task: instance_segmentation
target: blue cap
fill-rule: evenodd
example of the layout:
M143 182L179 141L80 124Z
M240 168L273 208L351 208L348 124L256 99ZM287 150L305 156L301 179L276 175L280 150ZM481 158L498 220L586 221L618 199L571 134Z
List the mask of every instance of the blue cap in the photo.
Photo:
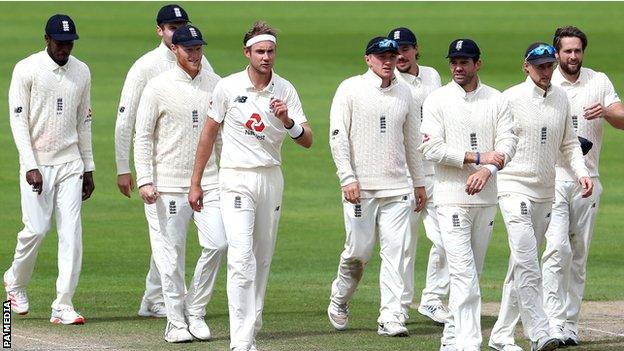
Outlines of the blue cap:
M173 34L172 39L173 44L185 46L185 47L199 45L206 45L206 43L203 39L201 32L198 28L190 25L185 25L177 28Z
M398 45L407 44L414 46L418 43L415 34L409 29L404 27L400 27L392 30L388 33L388 38L397 41Z
M537 42L532 44L526 49L525 54L525 61L533 65L539 65L545 63L552 62L556 62L555 48L548 44L543 42Z
M187 12L180 6L175 4L170 4L162 7L158 12L156 20L157 24L161 24L175 22L190 22Z
M470 39L457 39L452 41L449 47L447 58L461 57L468 58L475 58L480 57L480 50L476 43Z
M45 30L46 35L51 38L58 41L70 41L77 40L79 37L76 32L76 28L74 23L72 19L67 15L61 14L56 14L49 18L47 22Z
M398 43L394 40L383 37L376 37L371 39L367 45L365 52L366 55L372 54L376 54L390 51L391 52L398 53Z

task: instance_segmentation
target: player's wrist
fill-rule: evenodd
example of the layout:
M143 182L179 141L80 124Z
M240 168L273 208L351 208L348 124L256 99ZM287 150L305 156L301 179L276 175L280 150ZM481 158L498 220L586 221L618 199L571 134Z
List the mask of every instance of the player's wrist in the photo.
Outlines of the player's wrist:
M300 125L294 122L294 120L293 119L293 124L291 128L287 129L288 133L292 139L298 139L302 137L305 132L305 129Z

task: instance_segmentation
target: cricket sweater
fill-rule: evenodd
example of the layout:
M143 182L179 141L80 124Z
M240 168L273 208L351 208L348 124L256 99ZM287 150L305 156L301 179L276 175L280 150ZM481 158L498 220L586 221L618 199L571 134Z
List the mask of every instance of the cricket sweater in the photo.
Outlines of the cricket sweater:
M131 140L137 112L137 108L144 88L149 80L163 72L170 70L176 66L176 58L172 51L162 42L159 46L140 57L132 66L128 72L122 90L119 104L115 129L115 154L116 158L117 174L125 174L130 172L129 158L130 154ZM204 55L202 58L202 70L214 71Z
M409 193L413 191L408 183L406 165L415 187L425 186L421 155L418 149L420 142L419 131L420 113L407 85L395 79L387 88L381 88L382 79L370 70L364 74L352 77L342 82L338 88L333 99L330 112L330 146L341 186L358 181L362 191L379 196L388 196Z
M177 65L174 68L159 75L148 82L140 100L136 121L136 133L134 145L134 155L138 187L151 183L160 191L172 191L171 189L188 189L190 185L198 142L206 119L213 90L220 77L212 72L203 70L193 79ZM214 150L204 171L201 184L204 190L218 187L218 175Z
M510 163L498 173L499 194L510 193L519 193L530 197L533 201L540 202L552 201L555 191L555 164L559 152L561 152L565 163L573 169L576 179L590 175L584 162L579 142L573 128L568 99L564 90L559 87L551 85L546 92L535 84L531 78L527 77L526 81L510 88L503 93L509 100L512 115L517 126L517 133L519 140L516 154Z
M89 68L84 63L72 56L64 66L60 66L51 59L45 49L18 62L14 68L9 91L9 103L10 125L19 154L20 164L25 171L36 169L43 165L56 165L82 158L85 172L95 170L91 141L91 125L90 92L91 80Z
M465 153L496 151L503 153L507 162L514 156L518 140L514 133L514 125L507 101L499 91L479 82L475 91L468 93L455 82L451 82L431 93L427 98L423 106L423 122L421 128L423 139L421 147L426 159L435 163L434 199L436 206L445 205L468 206L486 206L495 205L497 201L497 177L492 175L481 192L469 196L465 191L466 182L470 175L479 170L483 165L464 164Z
M588 120L583 117L584 112L583 108L591 105L597 102L601 103L605 108L612 104L620 101L612 83L604 73L582 67L578 79L574 83L567 81L561 73L560 68L555 71L552 78L552 84L560 87L565 90L569 100L572 122L574 128L578 135L587 139L593 143L593 147L584 158L591 177L599 177L599 160L602 143L604 118L600 118ZM562 166L564 163L560 156L556 168L556 180L576 181L574 174L570 168Z

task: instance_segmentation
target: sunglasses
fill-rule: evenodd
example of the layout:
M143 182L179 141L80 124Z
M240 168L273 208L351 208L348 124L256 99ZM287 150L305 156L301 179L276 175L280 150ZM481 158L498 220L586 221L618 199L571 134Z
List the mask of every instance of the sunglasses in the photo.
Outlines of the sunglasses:
M368 51L374 48L391 48L398 49L398 45L396 41L389 39L384 39L369 46L366 51Z
M525 58L525 60L532 56L541 56L547 53L550 55L554 55L555 53L555 48L549 45L539 45L530 51Z

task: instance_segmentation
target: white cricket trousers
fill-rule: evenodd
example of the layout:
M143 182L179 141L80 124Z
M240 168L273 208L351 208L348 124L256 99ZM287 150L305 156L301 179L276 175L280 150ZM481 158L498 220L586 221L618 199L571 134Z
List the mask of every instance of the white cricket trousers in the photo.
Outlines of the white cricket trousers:
M355 292L366 266L369 261L379 232L380 252L381 261L379 278L380 288L380 313L378 323L399 322L403 312L401 299L403 295L405 283L404 278L406 236L410 236L410 214L414 208L413 198L406 194L397 196L378 198L361 198L359 204L352 204L343 199L343 207L346 235L344 249L340 256L340 260L336 279L332 282L331 297L331 302L338 305L348 304Z
M546 233L546 248L542 256L543 272L544 307L549 317L551 327L559 326L568 328L578 333L578 325L586 278L586 266L600 198L603 189L598 177L592 178L594 189L592 195L587 198L581 198L582 187L577 181L556 181L555 201L552 210L551 222Z
M448 264L450 282L449 309L453 317L444 327L441 343L447 345L455 345L458 351L471 350L478 350L482 344L480 317L481 309L481 298L479 282L479 277L482 271L488 245L490 240L496 213L496 205L476 207L444 205L437 207L437 217Z
M498 317L491 334L490 339L498 344L515 344L514 337L514 329L520 316L524 329L525 336L532 341L537 341L541 338L549 335L548 319L544 310L542 300L542 280L539 262L539 249L543 241L546 230L550 221L552 202L534 202L528 197L521 194L503 194L499 198L499 205L507 229L510 254L508 269L503 286L501 306Z
M422 292L420 303L421 306L428 305L442 305L449 292L449 273L446 255L442 241L436 209L434 203L433 195L435 175L427 175L425 178L426 191L428 196L427 205L423 212L423 220L426 236L432 244L429 254L426 275L426 279L425 286Z
M260 167L248 169L234 169L222 168L219 175L221 190L221 208L228 245L227 263L228 261L227 286L230 326L230 347L248 351L262 325L262 314L271 261L275 246L278 226L280 217L283 188L283 177L279 166L272 167Z
M159 303L163 303L162 284L157 266L154 260L153 255L150 255L149 265L149 269L145 281L145 290L143 298L148 304L153 305Z
M204 207L201 212L194 212L188 201L188 193L161 193L155 203L150 205L145 204L145 214L148 222L152 254L161 277L163 297L166 309L168 322L179 328L187 328L185 315L204 316L206 306L211 296L219 267L227 246L219 206L219 189L212 189L204 192ZM188 226L192 217L198 230L199 242L202 249L188 292L185 285L185 265L186 241Z
M414 292L414 272L416 256L416 252L419 233L419 220L421 216L421 212L416 212L416 199L414 193L409 194L413 206L410 212L410 234L405 236L405 242L404 246L405 250L403 254L404 258L403 263L404 263L403 272L404 288L401 299L402 308L402 312L407 319L409 315L410 306L413 300Z
M18 233L14 259L5 276L8 289L15 289L26 290L32 276L39 248L51 225L52 212L55 212L58 237L58 277L56 283L57 296L51 306L54 309L62 309L66 307L73 307L72 300L80 275L82 259L82 230L80 214L82 202L82 190L84 166L81 158L63 164L51 166L38 166L43 179L43 189L40 195L32 189L25 179L25 175L28 170L20 169L20 184L22 219L24 226L23 230Z

